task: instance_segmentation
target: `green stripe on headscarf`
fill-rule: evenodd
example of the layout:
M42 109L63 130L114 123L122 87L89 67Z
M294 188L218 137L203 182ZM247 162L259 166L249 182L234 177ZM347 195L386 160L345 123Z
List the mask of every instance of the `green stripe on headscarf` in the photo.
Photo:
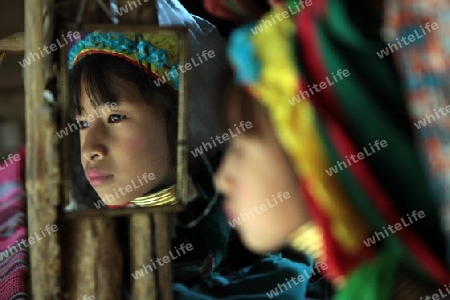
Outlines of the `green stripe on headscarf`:
M389 249L387 248L380 251L375 260L361 265L347 280L345 288L337 292L337 293L333 300L350 300L348 299L369 300L392 299L396 275L402 255L400 251L395 251L395 249Z

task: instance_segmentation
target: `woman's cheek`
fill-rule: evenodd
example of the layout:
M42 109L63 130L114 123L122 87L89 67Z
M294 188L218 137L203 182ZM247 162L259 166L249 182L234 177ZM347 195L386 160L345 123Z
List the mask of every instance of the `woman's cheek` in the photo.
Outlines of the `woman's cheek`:
M149 148L150 144L149 140L144 133L134 130L128 130L125 132L121 132L118 141L120 143L121 147L123 147L129 151L129 152L133 152L142 151L143 148Z
M127 148L131 150L134 149L140 149L143 147L145 147L145 144L142 138L130 138L126 140L125 140L123 145Z
M243 208L251 208L256 205L257 206L265 200L261 199L263 195L262 191L262 187L257 185L251 178L242 178L242 180L238 179L237 186L238 196L241 201L241 206L246 206Z

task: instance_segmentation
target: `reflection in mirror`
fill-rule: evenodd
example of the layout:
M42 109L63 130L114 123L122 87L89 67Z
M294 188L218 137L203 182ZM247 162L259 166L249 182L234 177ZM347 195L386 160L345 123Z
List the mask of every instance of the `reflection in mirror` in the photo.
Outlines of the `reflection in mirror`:
M177 185L184 183L186 164L184 157L186 152L176 147L183 147L185 121L184 104L184 75L178 68L184 64L185 40L185 30L177 28L152 28L151 30L135 32L114 30L99 30L79 32L80 38L71 45L66 56L68 88L68 120L67 127L59 132L60 137L66 140L69 157L70 192L69 203L65 206L66 211L94 209L167 206L181 203L180 189L177 193Z

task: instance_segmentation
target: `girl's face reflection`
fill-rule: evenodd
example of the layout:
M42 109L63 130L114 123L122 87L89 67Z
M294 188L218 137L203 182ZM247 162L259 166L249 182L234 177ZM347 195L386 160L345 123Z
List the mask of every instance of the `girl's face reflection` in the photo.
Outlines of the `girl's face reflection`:
M81 86L81 104L84 109L83 113L76 118L80 126L81 161L87 178L102 200L108 205L119 205L124 204L140 196L164 181L172 169L170 161L170 151L167 138L167 130L162 114L158 112L156 108L147 104L138 89L132 84L116 78L114 84L117 93L118 105L93 107L83 82Z

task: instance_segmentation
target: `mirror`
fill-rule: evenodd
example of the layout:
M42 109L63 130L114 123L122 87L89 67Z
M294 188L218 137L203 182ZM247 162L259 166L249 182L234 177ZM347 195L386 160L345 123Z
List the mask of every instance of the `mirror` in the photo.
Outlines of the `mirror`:
M187 178L186 79L185 68L192 65L187 62L187 32L185 28L175 27L112 25L89 25L78 29L73 26L67 26L62 35L69 41L61 58L62 74L59 85L62 101L61 128L56 133L61 140L65 197L64 210L68 215L125 214L137 210L151 212L176 212L182 209L187 197Z

